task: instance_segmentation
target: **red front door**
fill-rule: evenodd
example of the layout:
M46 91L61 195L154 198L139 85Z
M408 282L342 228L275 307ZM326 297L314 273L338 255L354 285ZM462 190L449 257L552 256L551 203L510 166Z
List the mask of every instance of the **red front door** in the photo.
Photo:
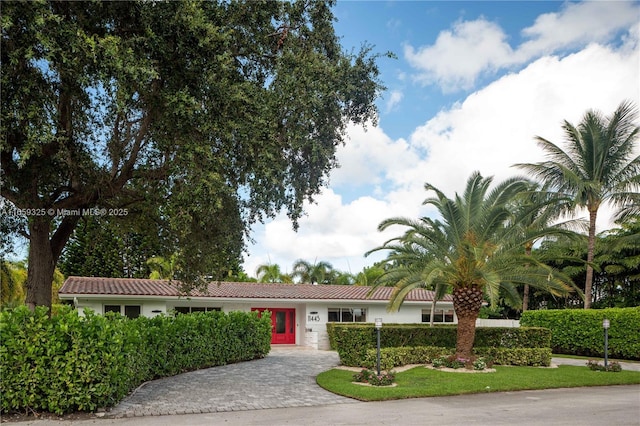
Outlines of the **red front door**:
M266 310L271 311L272 333L271 344L295 344L295 309L281 308L253 308L251 309L260 313Z

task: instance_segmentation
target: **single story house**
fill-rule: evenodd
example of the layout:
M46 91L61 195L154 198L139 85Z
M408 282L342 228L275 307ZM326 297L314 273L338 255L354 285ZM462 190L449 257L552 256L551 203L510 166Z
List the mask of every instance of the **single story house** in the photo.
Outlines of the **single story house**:
M69 277L59 291L59 297L63 302L72 303L81 311L87 307L98 313L115 311L132 318L141 315L152 317L156 315L214 310L227 311L271 311L273 327L272 344L288 344L308 346L318 349L329 349L326 327L327 322L352 322L373 323L376 318L381 318L384 323L429 323L434 292L423 289L414 289L407 296L399 311L387 312L387 306L394 288L380 287L369 296L371 287L363 286L262 283L217 282L209 283L207 291L192 290L187 296L180 292L176 283L164 280L84 277ZM444 299L437 302L434 319L435 323L457 323L451 295L447 295Z

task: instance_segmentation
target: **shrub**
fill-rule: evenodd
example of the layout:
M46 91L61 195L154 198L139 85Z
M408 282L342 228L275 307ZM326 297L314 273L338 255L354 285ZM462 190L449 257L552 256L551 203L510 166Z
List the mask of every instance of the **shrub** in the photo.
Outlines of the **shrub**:
M361 383L368 383L374 386L388 386L394 383L395 379L395 375L392 371L386 372L382 372L378 376L376 372L367 369L363 369L362 371L353 375L353 381Z
M593 360L589 360L587 363L588 368L594 371L599 371L618 372L622 371L622 367L619 363L614 361L609 363L606 367L604 365L600 365L597 361Z
M492 348L474 348L474 353L478 356L493 360L493 364L502 365L527 366L550 366L551 362L552 352L550 348Z
M494 364L503 365L534 366L550 366L552 354L550 348L474 348L475 356L484 359L490 366ZM411 364L422 364L437 363L439 359L446 358L453 355L455 351L453 348L429 347L403 347L399 348L381 348L380 364L382 369L389 370L395 367ZM368 349L365 357L360 363L353 365L368 368L374 368L377 363L377 349Z
M143 381L200 368L263 357L270 351L271 325L268 315L258 318L256 313L228 313L216 312L181 315L175 318L164 316L131 320L116 314L97 315L86 309L84 318L69 307L61 307L57 315L49 318L47 308L39 307L33 313L23 306L16 309L0 312L0 370L3 376L0 382L1 412L43 410L60 414L76 410L89 411L113 405Z
M445 367L453 369L465 368L471 370L481 371L487 368L492 366L492 361L489 361L484 358L480 357L473 356L472 358L468 359L459 358L454 355L446 357L440 357L433 359L432 364L433 368L440 368Z
M384 326L381 332L381 346L386 349L396 347L397 351L386 354L384 364L393 366L416 363L428 363L430 358L441 355L446 355L455 348L457 330L455 326L433 327L423 324L394 325ZM370 351L376 347L376 333L371 324L344 324L328 323L327 328L332 348L338 352L342 364L350 366L365 366L370 365L371 359ZM521 349L549 348L551 343L551 331L537 326L532 328L476 328L475 347L489 347L503 349ZM422 356L417 356L415 361L410 362L406 359L409 355L402 352L401 347L439 347L438 353L432 353ZM542 362L539 358L531 361L535 364ZM500 360L507 361L508 359L505 354ZM519 366L529 364L521 364L523 360L517 360ZM511 354L518 355L518 352L505 352Z
M581 310L553 310L527 311L523 313L520 322L522 326L533 326L549 328L552 332L551 345L553 352L576 355L600 357L604 357L604 333L601 321L606 318L610 320L610 327L608 331L609 356L617 358L640 360L640 306L632 308L617 308Z
M473 361L472 364L473 365L473 369L477 371L481 371L487 368L491 368L487 362L484 358L480 357L479 357Z
M448 348L416 346L414 347L381 348L380 359L381 368L385 370L389 370L395 367L412 364L426 364L430 363L432 359L445 355L449 355L453 353L453 349ZM368 349L364 359L360 361L359 366L369 368L373 368L377 363L377 349Z

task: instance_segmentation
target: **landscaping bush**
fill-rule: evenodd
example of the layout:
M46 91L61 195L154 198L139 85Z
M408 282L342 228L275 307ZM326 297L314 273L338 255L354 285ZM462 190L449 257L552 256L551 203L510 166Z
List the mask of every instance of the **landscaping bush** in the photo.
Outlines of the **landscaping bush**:
M478 347L473 349L476 356L480 356L485 358L492 359L493 363L497 365L528 366L550 366L551 362L552 352L550 348L507 348L485 347Z
M484 348L474 348L475 356L490 360L492 364L526 366L550 366L552 353L550 348L504 348L486 347ZM430 364L436 359L454 355L455 348L431 347L418 347L381 348L380 361L381 369L386 370L405 365L414 364ZM377 364L377 349L367 349L365 356L362 361L352 366L374 368Z
M33 312L22 306L12 310L0 312L0 370L2 374L0 385L0 408L3 413L14 411L47 411L59 414L76 410L89 411L113 405L143 381L200 368L263 357L270 351L271 323L267 314L258 319L257 314L236 312L228 314L220 312L201 313L174 317L139 318L132 320L113 314L102 316L87 310L83 317L69 307L61 308L57 315L49 318L47 308L39 307Z
M381 348L380 355L380 364L382 369L387 371L395 367L412 364L426 364L430 363L436 358L453 354L454 350L450 348L418 346L412 347L403 347ZM358 365L367 368L374 368L377 364L377 349L368 349L362 362Z
M381 347L386 348L423 347L435 347L444 350L451 351L455 348L457 328L453 326L446 326L430 327L425 324L416 324L398 325L385 325L381 331ZM368 350L376 348L376 330L371 324L346 324L328 323L327 327L331 347L337 351L343 364L349 366L365 366L364 362L368 362ZM482 327L476 329L475 346L506 349L511 348L549 348L551 344L551 331L540 327L501 328ZM533 364L521 364L522 360L520 355L516 352L504 352L516 356L515 365L534 365L539 362L541 356L537 356L532 360ZM397 352L393 352L393 357L403 357ZM391 359L390 363L397 362ZM506 360L503 355L502 360Z
M522 315L520 322L522 326L546 327L552 331L551 344L553 352L566 354L604 357L604 332L601 321L606 318L610 320L609 337L609 356L614 358L640 360L640 306L632 308L625 308L559 310L526 311Z
M383 372L379 375L375 372L367 369L363 369L360 373L353 374L353 381L361 383L367 383L373 386L388 386L392 385L395 381L395 373L391 371L387 372Z
M622 368L619 362L611 362L606 366L600 365L598 361L592 360L588 360L587 364L586 364L589 369L593 371L619 372L622 371Z

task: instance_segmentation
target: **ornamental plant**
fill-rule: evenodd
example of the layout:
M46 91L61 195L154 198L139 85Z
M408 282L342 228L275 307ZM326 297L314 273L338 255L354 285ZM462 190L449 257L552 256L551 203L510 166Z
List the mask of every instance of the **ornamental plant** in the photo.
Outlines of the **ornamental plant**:
M600 365L597 360L588 360L586 364L591 371L601 371L618 372L622 371L622 367L619 363L614 361L609 363L606 367L604 365Z
M368 383L374 386L389 386L395 382L395 373L392 371L386 372L382 372L379 376L375 371L364 369L360 372L353 375L353 381L361 383Z
M440 357L432 359L432 366L435 368L440 368L445 367L455 369L464 368L472 370L481 371L486 368L490 368L493 364L492 360L481 357L462 358L453 355L446 357Z

